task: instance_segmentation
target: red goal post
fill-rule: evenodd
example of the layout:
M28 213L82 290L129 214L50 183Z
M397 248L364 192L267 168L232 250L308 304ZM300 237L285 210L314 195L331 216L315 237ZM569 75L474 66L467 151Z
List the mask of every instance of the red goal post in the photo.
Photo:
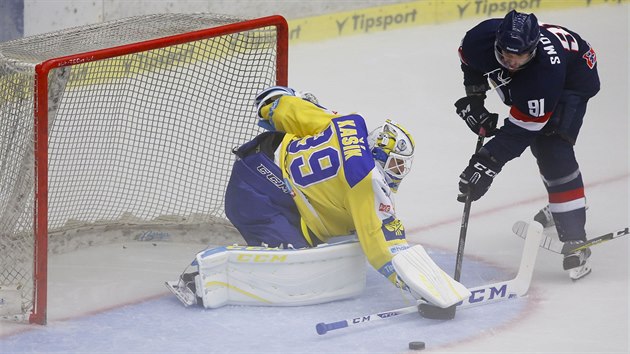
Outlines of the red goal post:
M286 85L288 72L288 27L284 17L276 16L247 20L212 14L160 14L125 19L75 28L0 44L0 163L4 169L0 175L0 293L7 288L20 296L19 314L0 307L2 318L27 319L33 323L45 324L47 320L47 291L49 242L56 242L52 234L81 225L119 225L200 222L214 223L216 218L223 218L223 194L232 161L231 149L259 132L252 103L255 93L271 85Z

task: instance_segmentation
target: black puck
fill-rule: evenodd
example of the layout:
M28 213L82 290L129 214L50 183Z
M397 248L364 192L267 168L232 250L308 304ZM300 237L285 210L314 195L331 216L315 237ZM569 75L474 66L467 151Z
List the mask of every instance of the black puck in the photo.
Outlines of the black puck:
M408 343L410 344L408 345L409 349L414 350L421 350L425 349L425 343L421 341L413 341Z

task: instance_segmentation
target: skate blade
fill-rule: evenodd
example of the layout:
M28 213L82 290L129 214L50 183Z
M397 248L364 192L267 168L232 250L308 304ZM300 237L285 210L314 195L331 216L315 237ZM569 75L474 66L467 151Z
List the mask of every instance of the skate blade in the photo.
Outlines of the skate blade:
M184 305L186 307L197 304L196 296L191 290L186 287L180 287L178 281L166 281L165 285Z
M590 274L592 270L589 266L584 267L584 266L580 268L582 269L575 269L570 271L569 274L570 277L574 282L580 279L585 277L589 274Z

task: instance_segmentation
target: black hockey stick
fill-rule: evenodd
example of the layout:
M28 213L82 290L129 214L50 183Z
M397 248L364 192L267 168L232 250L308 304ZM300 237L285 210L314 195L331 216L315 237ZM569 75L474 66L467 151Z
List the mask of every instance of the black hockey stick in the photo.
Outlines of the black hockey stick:
M548 235L544 235L540 243L540 247L558 254L569 254L582 249L594 246L601 243L623 236L630 234L630 227L626 227L600 236L589 239L583 244L582 244L577 247L574 245L564 243L553 237ZM517 221L513 227L513 231L518 237L525 238L524 233L519 230L521 230L520 226L527 223L523 221Z
M457 281L459 281L461 276L461 272L465 243L472 200L470 194L470 185L468 189L465 196L465 201L460 230L459 243L457 251L457 255L455 267L454 278ZM479 134L476 145L475 149L475 153L479 152L483 144L486 132L484 128L480 128Z
M465 195L465 200L461 223L460 230L459 242L457 250L454 276L454 280L459 281L461 276L461 271L463 260L466 237L472 201L470 194L470 185ZM423 303L418 306L418 310L423 317L433 319L453 319L455 315L456 307L455 305L447 308L441 308L424 303ZM485 128L480 128L475 150L475 153L479 152L483 144L486 133Z

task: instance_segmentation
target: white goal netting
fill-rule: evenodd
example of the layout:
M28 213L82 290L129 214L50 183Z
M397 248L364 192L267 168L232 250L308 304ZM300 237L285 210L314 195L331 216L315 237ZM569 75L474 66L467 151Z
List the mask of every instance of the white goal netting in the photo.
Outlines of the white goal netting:
M280 53L278 28L274 23L264 24L211 14L161 14L131 18L0 43L0 287L18 287L22 299L21 314L46 311L37 307L39 293L35 289L46 285L33 281L34 268L38 268L38 252L61 249L68 244L68 232L83 227L115 228L142 225L180 227L184 225L230 225L224 220L223 197L233 160L231 149L253 137L258 131L252 102L256 92L287 79L277 74L286 72L286 53ZM37 236L38 222L47 229L48 247ZM37 71L53 58L53 63L43 79ZM88 245L97 240L74 242Z

